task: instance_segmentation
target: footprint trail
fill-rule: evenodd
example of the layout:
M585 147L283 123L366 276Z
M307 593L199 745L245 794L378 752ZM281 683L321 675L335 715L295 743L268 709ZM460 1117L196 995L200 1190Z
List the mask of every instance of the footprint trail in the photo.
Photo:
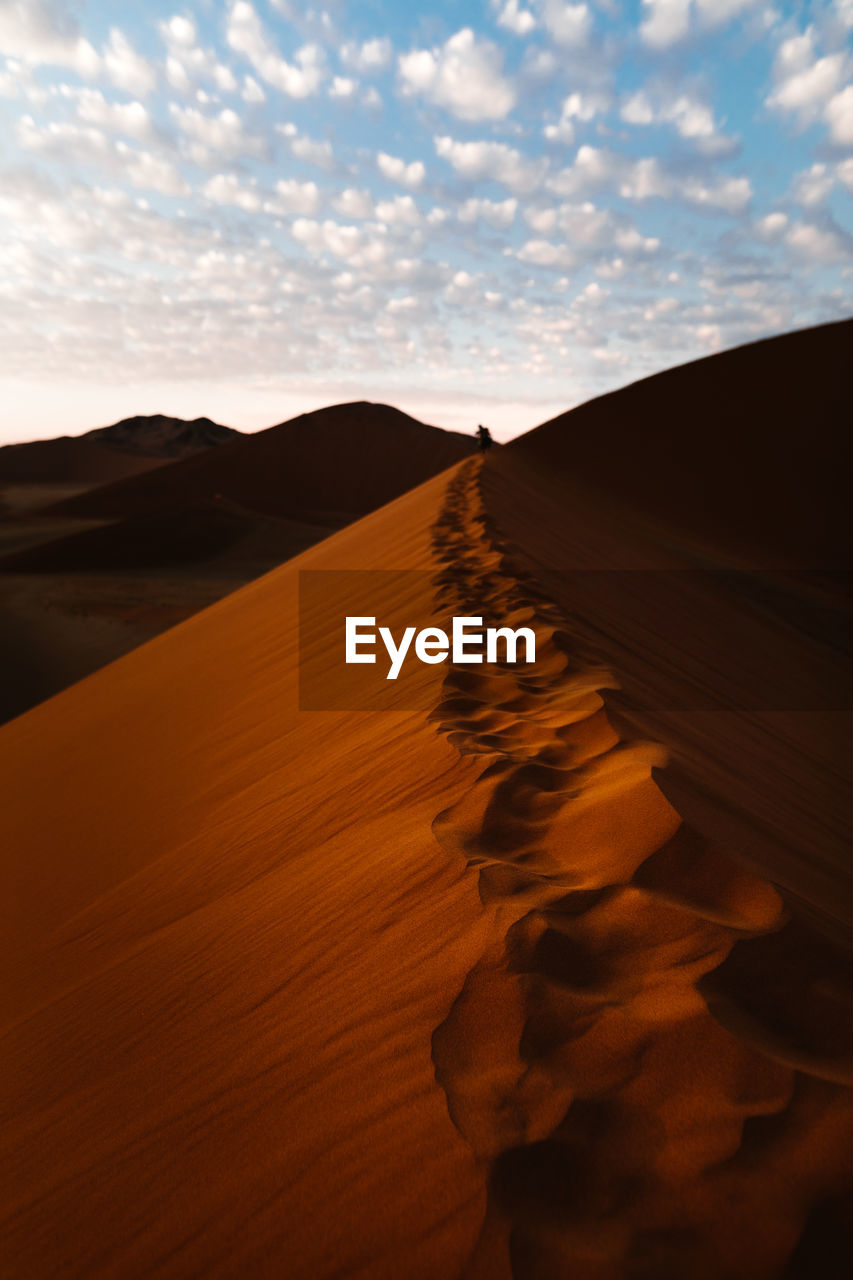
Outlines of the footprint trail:
M570 625L502 546L481 506L476 459L457 472L434 530L436 603L451 613L482 616L486 625L531 626L538 637L536 665L448 666L440 700L430 716L460 753L483 757L484 770L458 803L436 816L432 827L439 845L477 871L480 896L493 921L492 939L433 1038L433 1060L450 1116L487 1171L488 1205L480 1239L463 1272L465 1279L600 1280L782 1276L813 1205L834 1192L846 1176L851 1130L850 1094L834 1083L806 1075L726 1030L710 1013L701 986L739 942L777 932L788 918L780 894L686 828L653 779L667 759L658 743L622 740L606 716L605 694L617 681L573 642Z

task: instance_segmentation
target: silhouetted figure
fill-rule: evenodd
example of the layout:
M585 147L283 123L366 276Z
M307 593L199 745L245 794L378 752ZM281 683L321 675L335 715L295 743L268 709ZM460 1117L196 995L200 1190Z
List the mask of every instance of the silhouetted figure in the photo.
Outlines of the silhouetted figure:
M485 452L492 446L493 442L489 428L483 425L478 425L477 432L480 451Z

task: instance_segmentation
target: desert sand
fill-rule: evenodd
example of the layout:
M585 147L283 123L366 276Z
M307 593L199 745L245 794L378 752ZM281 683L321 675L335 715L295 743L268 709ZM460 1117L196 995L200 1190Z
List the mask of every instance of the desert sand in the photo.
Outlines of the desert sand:
M677 433L706 390L763 380L762 410L785 441L801 431L793 389L813 377L802 351L830 348L825 374L840 391L847 330L830 327L704 362L601 400L480 459L465 459L0 729L4 893L2 1253L15 1280L226 1277L656 1280L842 1276L848 1258L853 1139L849 871L839 843L845 763L835 738L845 708L836 640L845 619L837 545L812 534L816 511L834 530L839 427L830 398L809 422L810 466L791 452L766 486L757 467L746 493L725 441L654 449L654 465L619 464L627 429ZM390 570L381 615L397 629L432 608L530 624L538 635L534 668L420 666L381 712L299 711L299 573L317 570ZM765 672L776 664L802 681L785 702ZM356 578L330 611L361 612ZM700 471L710 504L690 493Z

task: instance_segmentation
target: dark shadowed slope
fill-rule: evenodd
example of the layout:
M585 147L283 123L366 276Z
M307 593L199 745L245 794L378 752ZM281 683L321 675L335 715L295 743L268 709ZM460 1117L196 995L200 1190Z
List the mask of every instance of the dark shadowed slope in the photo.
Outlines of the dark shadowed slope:
M54 513L87 518L118 518L155 512L217 497L226 498L252 511L298 519L330 514L351 519L381 505L470 454L476 446L470 437L428 426L391 407L361 402L331 407L303 415L217 449L214 454L180 460L154 476L132 478L55 506Z
M643 735L664 742L672 756L661 785L678 809L712 841L767 871L835 938L849 938L853 897L849 857L850 601L844 569L849 563L849 364L853 325L847 321L757 343L667 372L591 402L543 425L487 460L483 478L486 505L499 536L513 545L520 571L531 572L572 615L578 641L618 673L620 691L607 700ZM535 498L541 516L536 531L529 524L530 502Z
M609 504L625 504L684 545L708 546L715 561L722 555L734 566L770 561L807 566L845 564L850 532L847 500L851 430L850 370L853 365L853 319L751 344L666 371L589 402L546 423L514 442L503 465L510 468L516 455L563 473L592 493L598 489Z
M63 536L0 558L0 573L67 574L95 571L115 573L159 567L197 565L213 560L246 565L246 578L256 575L311 546L337 527L260 515L244 509L226 499L214 499L125 519Z
M162 465L165 460L152 456L118 451L84 437L62 437L54 439L7 445L0 448L0 484L53 484L98 485L153 469Z

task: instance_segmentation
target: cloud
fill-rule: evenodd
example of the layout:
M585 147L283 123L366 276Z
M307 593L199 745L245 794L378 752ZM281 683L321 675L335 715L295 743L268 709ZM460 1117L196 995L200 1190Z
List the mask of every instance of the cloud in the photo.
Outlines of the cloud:
M358 89L358 81L349 77L334 76L329 91L329 96L332 98L347 101L351 99Z
M626 216L605 208L599 208L589 201L578 204L564 203L552 209L536 208L524 211L525 220L542 238L527 242L518 256L524 261L535 262L540 265L566 267L580 258L615 252L631 257L656 254L660 248L660 239L644 236ZM562 245L556 246L543 238L560 234Z
M755 224L755 232L762 241L774 241L780 238L788 226L789 220L787 215L780 211L775 211L756 220Z
M177 15L159 24L160 34L167 47L166 73L169 83L180 92L189 93L198 82L212 82L220 92L234 93L238 88L237 78L229 67L220 62L213 50L203 48L198 44L197 29L194 22L185 16Z
M340 56L344 65L364 75L378 72L389 65L392 57L392 44L388 37L367 39L361 43L347 42L340 48Z
M103 54L103 59L106 73L113 84L130 94L138 96L146 96L154 89L156 82L156 75L148 61L136 52L121 31L113 27Z
M576 262L576 256L567 245L557 245L543 239L530 239L519 250L516 256L520 261L534 265L546 267L558 267L562 269L568 269L574 266Z
M190 155L197 164L206 166L223 157L233 159L248 156L264 159L268 150L266 140L259 135L248 133L239 115L232 108L224 108L216 116L208 116L192 107L183 108L171 103L170 112L177 126L188 140Z
M687 92L675 93L667 90L643 88L637 91L624 100L620 112L621 119L634 127L668 124L673 126L680 137L693 145L696 150L706 155L722 155L735 149L736 141L718 133L712 108L701 99Z
M564 0L538 0L543 24L555 43L566 48L575 49L586 45L592 28L592 16L588 5L584 3L568 3Z
M498 46L487 40L477 38L471 28L462 28L443 45L432 50L418 50L398 58L400 91L407 97L422 96L462 120L471 121L503 119L515 105L516 95L512 85L503 75L503 55Z
M654 48L665 48L684 39L688 33L690 21L690 0L643 0L643 5L647 15L640 26L640 36L645 43Z
M319 189L313 181L301 182L295 179L279 179L275 185L275 197L264 205L267 211L278 213L309 215L317 211L321 202Z
M420 225L423 220L419 209L410 195L396 195L390 199L377 202L375 209L375 216L381 222L392 227L415 227Z
M843 146L853 145L853 85L849 85L833 96L827 104L824 112L825 118L829 126L831 139L836 143Z
M337 166L332 145L328 140L317 140L304 135L300 135L293 125L279 127L281 133L288 138L291 152L295 157L315 167L331 172Z
M439 157L448 161L457 173L465 179L495 181L519 193L527 193L536 189L541 183L547 168L547 160L527 157L521 152L502 143L486 141L457 141L447 136L441 136L434 139L436 152Z
M825 263L831 263L852 258L851 238L843 234L837 227L830 225L821 226L813 223L797 223L792 225L786 236L786 243L793 249L804 256Z
M85 78L95 78L101 69L101 60L91 43L82 36L70 6L60 0L26 0L26 3L4 3L0 8L0 52L19 58L28 65L50 65L70 68Z
M560 119L556 125L546 125L543 132L548 141L573 142L575 132L574 121L588 122L608 106L608 101L603 95L572 92L562 102Z
M372 197L368 191L361 189L347 188L332 200L333 208L342 216L350 219L354 218L361 220L371 219L375 217L375 207Z
M814 206L822 204L834 187L837 179L835 169L825 163L815 163L807 170L795 175L792 185L792 193L795 200L805 206ZM847 163L853 165L853 161Z
M294 99L304 99L316 93L326 74L324 53L319 45L310 43L297 50L294 56L295 62L289 62L283 57L265 30L253 6L244 0L236 0L229 14L226 37L230 47L247 58L259 76L272 87Z
M17 136L22 149L47 155L66 164L97 168L125 180L137 188L156 191L169 196L178 196L190 193L188 184L169 158L132 147L121 139L115 140L95 126L53 121L46 125L38 125L31 116L25 115L18 121Z
M511 226L515 219L518 203L517 199L509 198L502 201L493 201L482 198L468 198L459 208L457 212L457 219L463 223L473 223L477 221L483 221L497 229L505 229Z
M815 30L810 26L805 32L787 39L778 47L773 68L775 86L765 101L769 109L792 114L803 128L821 119L828 125L831 142L844 146L853 143L853 85L843 84L850 71L850 59L841 51L818 57L815 45Z
M667 171L657 157L632 158L609 150L587 146L579 147L574 163L555 174L547 181L548 188L558 195L572 196L603 189L615 191L624 199L643 201L651 198L672 199L694 206L736 214L746 209L752 195L751 182L744 176L712 175L704 178L691 174L682 176Z
M255 212L261 208L262 199L255 187L242 184L234 174L219 174L206 181L201 193L208 199L216 203L237 206L248 212Z
M497 13L497 21L499 25L522 37L528 35L536 26L536 19L529 10L521 8L518 0L492 0L492 7Z
M401 159L380 151L377 156L377 166L381 174L388 180L412 189L417 189L422 185L426 175L425 165L419 160L408 163Z
M75 102L77 118L82 121L115 134L143 140L150 139L154 132L151 118L146 108L138 101L122 103L107 100L99 90L88 88L73 89L68 86L61 86L61 92Z
M694 26L699 29L722 26L738 15L761 4L764 0L643 0L646 16L640 26L640 38L651 48L665 49L685 39Z

